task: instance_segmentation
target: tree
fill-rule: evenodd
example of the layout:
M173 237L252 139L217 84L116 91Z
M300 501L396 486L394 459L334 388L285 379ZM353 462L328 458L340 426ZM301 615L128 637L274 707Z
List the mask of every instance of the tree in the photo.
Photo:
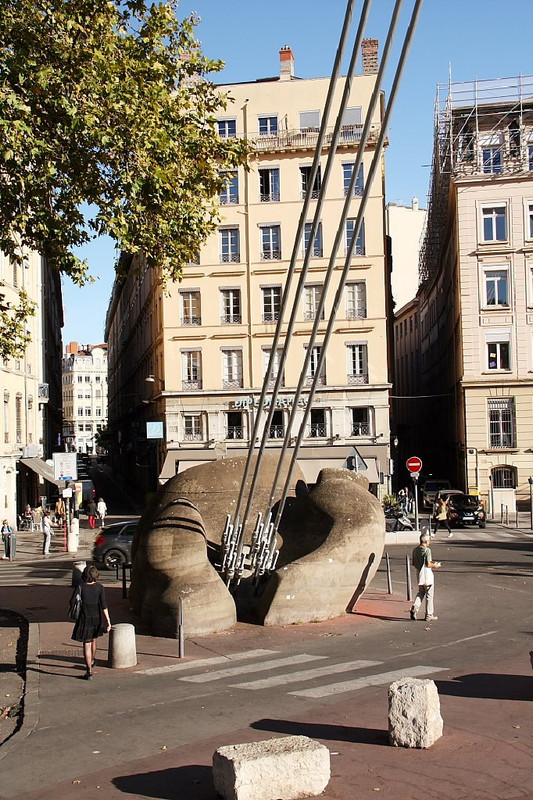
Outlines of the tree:
M161 270L163 279L180 279L183 265L194 258L219 219L216 199L224 183L223 173L247 162L248 146L244 140L219 137L214 116L225 108L228 100L205 76L221 69L224 63L205 58L193 33L199 20L192 16L180 22L177 17L178 0L163 0L148 6L141 0L4 0L0 23L0 249L12 259L21 260L24 247L36 250L54 267L81 286L89 279L87 266L71 250L103 232L111 236L122 253L144 253L147 265ZM89 220L84 219L83 204L94 210Z

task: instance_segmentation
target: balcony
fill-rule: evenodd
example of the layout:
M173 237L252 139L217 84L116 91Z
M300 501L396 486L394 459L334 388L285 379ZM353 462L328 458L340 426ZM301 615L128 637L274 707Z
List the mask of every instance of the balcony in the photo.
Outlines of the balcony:
M220 263L240 263L240 253L235 252L233 253L222 253L220 256Z
M271 425L269 429L268 438L271 439L280 439L284 438L285 434L285 430L283 425Z
M248 140L257 152L304 149L309 150L315 150L317 142L319 131L315 129L294 129L284 131L278 130L277 134L256 136L249 136ZM352 147L360 142L363 126L364 125L348 125L343 127L340 134L338 146ZM379 123L375 123L371 127L368 139L368 143L375 143L378 139L381 127ZM324 147L330 147L333 137L333 127L329 127L324 140Z
M326 384L326 379L325 375L321 375L317 378L316 385L319 386L325 386ZM312 385L315 379L314 376L306 376L304 384L307 388L308 387Z
M369 378L368 373L364 372L366 373L351 374L347 376L347 385L352 385L369 384Z
M369 423L357 423L352 426L351 436L370 436L370 427Z
M260 194L260 203L275 202L280 202L280 191L276 191L266 194Z
M227 379L223 380L222 384L224 389L237 389L242 388L243 384L242 378L237 378L235 379Z
M244 440L244 430L243 426L228 426L226 438L230 440Z
M327 434L327 425L324 423L313 423L308 427L307 438L326 438Z
M261 252L261 261L276 260L281 260L282 256L280 250L265 250Z
M240 314L234 314L225 314L221 316L221 324L241 324L242 318Z
M204 440L203 434L200 432L193 432L187 431L184 433L183 440L186 441L194 441L198 442Z
M182 317L181 322L181 326L201 326L201 317L197 315L190 315L188 316Z
M262 321L266 323L276 322L279 318L279 311L268 313L263 313L262 317Z
M182 391L187 391L202 390L202 382L201 378L196 380L186 380L182 381Z

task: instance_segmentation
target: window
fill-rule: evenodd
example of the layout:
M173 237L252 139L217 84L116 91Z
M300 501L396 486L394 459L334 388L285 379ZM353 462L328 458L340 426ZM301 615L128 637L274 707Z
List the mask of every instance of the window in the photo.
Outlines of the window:
M367 436L371 435L370 426L370 418L369 409L364 407L360 408L351 408L351 436Z
M101 378L98 374L96 377L95 375L95 381L96 383L100 383L101 382Z
M528 163L529 171L533 171L533 145L529 144L531 145L528 145Z
M314 409L312 408L310 412L310 425L308 435L314 438L316 437L323 438L327 436L326 414L325 409Z
M201 361L201 350L187 350L181 352L182 362L182 389L202 389Z
M320 125L320 110L314 110L312 111L306 111L300 112L300 128L301 132L318 132Z
M18 444L22 443L22 394L17 392L15 399L15 415L16 437L16 441Z
M528 203L527 217L526 228L526 239L533 239L533 203Z
M277 135L278 131L278 120L277 115L273 115L269 116L262 116L258 117L258 130L260 136L266 136L268 135L273 136Z
M515 411L514 398L488 399L489 429L489 444L491 448L507 448L515 446Z
M226 349L222 351L223 361L223 388L241 388L243 385L243 362L242 351L239 349Z
M220 202L222 204L238 204L239 200L238 185L238 173L234 171L223 173L223 177L226 183L219 196Z
M341 125L341 141L357 141L360 139L362 124L362 107L348 107L344 112Z
M285 434L284 416L282 410L276 409L273 413L269 429L268 438L271 439L279 439L284 438Z
M322 225L323 223L319 222L317 228L312 248L310 253L311 257L323 257ZM305 223L304 238L304 245L303 249L304 255L306 254L309 246L312 226L312 223Z
M495 341L487 343L487 368L491 371L506 371L510 370L510 341Z
M507 209L505 205L502 206L482 207L483 233L483 242L503 241L507 241Z
M483 172L486 174L498 174L502 172L502 153L501 146L496 146L484 147L482 150L482 158Z
M243 415L242 412L233 411L226 414L227 424L226 439L242 440L244 437Z
M354 248L354 254L360 256L366 254L365 241L364 221L363 219L361 226ZM356 225L356 219L346 219L346 254L350 247L355 229Z
M261 227L261 260L281 260L280 225L266 225Z
M85 383L90 383L91 378L89 377L91 376L88 375L84 376L84 379Z
M100 417L102 416L101 409L100 407L96 407L95 410L95 415L96 417Z
M508 270L505 266L504 268L484 268L484 302L485 306L503 306L508 307L509 303L508 290Z
M304 320L313 320L317 317L319 303L322 295L323 287L322 285L310 285L304 287ZM324 319L324 309L322 309L320 319Z
M182 310L181 323L183 325L201 325L201 317L200 294L200 290L189 290L180 292Z
M275 355L269 382L269 386L273 386L277 377L282 354L282 349L278 348ZM271 350L268 348L263 348L263 375L266 375L268 368ZM283 374L279 386L285 386L285 379Z
M6 388L3 393L3 412L4 434L4 442L7 443L10 441L9 426L9 405L10 393Z
M223 263L236 262L240 262L239 229L237 228L223 228L219 230L220 254L220 261Z
M367 344L352 344L347 345L348 359L348 385L361 384L368 384L368 371L367 348Z
M321 185L321 171L319 165L312 187L311 184L311 178L312 166L300 166L301 184L301 196L304 200L309 189L311 192L311 198L314 199L318 198Z
M92 416L91 409L90 407L85 407L85 416L90 417Z
M83 415L83 409L82 407L78 407L77 410L77 415L78 417L82 417Z
M260 202L278 202L280 199L280 172L279 168L263 168L259 170L259 180Z
M366 301L366 281L357 281L346 285L346 315L347 319L354 319L365 318L367 314Z
M77 381L78 383L82 383L83 381L83 376L79 375L77 377Z
M232 138L236 136L236 118L221 120L217 121L218 130L218 134L223 138Z
M242 322L241 313L240 288L239 288L221 290L222 310L221 322L224 324L238 324Z
M493 488L498 489L508 489L506 488L515 489L517 486L516 476L517 477L516 469L512 467L500 466L494 468L491 475Z
M184 414L184 440L189 441L200 441L203 439L202 424L202 418L200 414Z
M262 293L262 316L263 322L273 322L278 320L280 311L281 301L281 287L277 286L272 287L264 287L261 289Z
M349 163L345 163L342 165L343 173L343 188L344 196L348 195L351 180L353 172L354 164L353 162ZM364 188L363 166L361 163L353 189L353 196L362 196Z
M311 349L308 367L304 385L310 386L313 382L314 377L317 373L318 365L322 348L319 346L313 346ZM325 368L325 362L324 360L320 374L317 380L317 385L326 385Z

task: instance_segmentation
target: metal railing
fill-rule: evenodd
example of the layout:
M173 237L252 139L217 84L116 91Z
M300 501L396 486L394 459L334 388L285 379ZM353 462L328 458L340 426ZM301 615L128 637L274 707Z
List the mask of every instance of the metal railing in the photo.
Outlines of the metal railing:
M244 439L244 430L243 426L228 426L226 438L233 440L240 440Z
M347 376L347 381L348 385L368 384L369 380L368 373L364 372L366 373L351 374Z
M279 131L273 135L249 136L248 140L256 151L276 150L287 148L293 149L295 148L312 149L316 147L319 134L318 129L293 129L284 131ZM363 124L347 125L341 129L338 146L356 145L360 142ZM381 128L379 122L371 125L368 141L373 142L377 141ZM327 129L323 144L324 148L330 147L333 136L333 127Z

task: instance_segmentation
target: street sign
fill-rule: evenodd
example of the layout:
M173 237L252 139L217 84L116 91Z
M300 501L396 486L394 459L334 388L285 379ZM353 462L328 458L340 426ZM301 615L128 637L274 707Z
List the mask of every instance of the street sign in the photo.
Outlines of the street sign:
M406 462L406 466L409 472L414 473L419 473L422 468L422 460L418 457L414 456L409 458Z
M77 454L75 453L56 452L52 454L54 469L54 479L65 481L77 479Z

